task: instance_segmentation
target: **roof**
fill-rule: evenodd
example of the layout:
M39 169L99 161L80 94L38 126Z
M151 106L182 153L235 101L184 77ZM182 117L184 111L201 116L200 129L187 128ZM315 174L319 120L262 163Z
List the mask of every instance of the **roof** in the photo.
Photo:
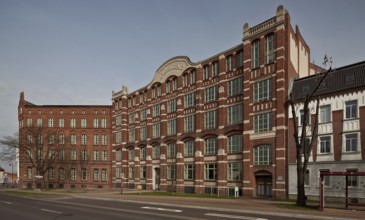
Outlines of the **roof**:
M356 63L350 65L339 68L328 73L328 74L320 86L314 96L326 95L343 91L356 89L358 88L365 87L365 61L360 62ZM294 80L292 88L293 100L298 100L304 98L308 94L309 94L315 89L317 85L324 73L318 74Z
M0 167L0 171L6 171L1 167Z

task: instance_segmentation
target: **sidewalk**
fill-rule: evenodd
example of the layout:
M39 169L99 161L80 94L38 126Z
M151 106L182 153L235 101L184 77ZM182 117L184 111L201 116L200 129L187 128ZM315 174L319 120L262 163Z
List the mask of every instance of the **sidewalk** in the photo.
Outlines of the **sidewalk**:
M265 215L270 215L301 218L314 219L331 219L335 220L350 219L365 219L365 211L339 209L325 208L322 212L315 209L291 208L285 207L285 205L293 204L292 202L282 201L276 201L265 199L242 198L234 199L206 198L187 197L167 196L159 196L143 195L143 193L147 191L141 191L141 195L137 194L140 191L124 189L123 194L120 194L120 190L88 190L86 193L81 191L74 192L70 192L54 190L46 192L36 192L43 194L55 194L64 196L114 201L146 202L152 205L197 208L219 211L227 211L239 213L247 213Z

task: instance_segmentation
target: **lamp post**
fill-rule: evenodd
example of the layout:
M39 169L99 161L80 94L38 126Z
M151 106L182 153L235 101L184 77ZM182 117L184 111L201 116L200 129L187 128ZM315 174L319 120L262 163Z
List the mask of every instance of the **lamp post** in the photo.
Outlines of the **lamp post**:
M13 161L10 162L9 160L9 167L10 165L12 169L11 176L11 183L13 183L13 179L14 177L13 174L14 176L13 171Z

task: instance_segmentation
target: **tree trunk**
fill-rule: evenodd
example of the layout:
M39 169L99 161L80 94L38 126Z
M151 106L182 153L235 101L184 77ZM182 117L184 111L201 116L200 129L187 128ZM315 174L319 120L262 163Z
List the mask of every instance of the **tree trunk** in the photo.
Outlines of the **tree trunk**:
M305 193L304 180L304 175L305 171L303 171L302 155L301 152L297 152L297 197L296 206L303 207L307 206L306 205Z

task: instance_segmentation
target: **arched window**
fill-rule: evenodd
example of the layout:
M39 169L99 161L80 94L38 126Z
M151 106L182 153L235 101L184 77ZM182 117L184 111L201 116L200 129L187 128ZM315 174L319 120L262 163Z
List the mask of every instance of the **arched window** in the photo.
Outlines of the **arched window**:
M207 138L205 141L205 155L207 156L212 155L216 155L217 153L216 142L216 138L212 137L214 138Z

